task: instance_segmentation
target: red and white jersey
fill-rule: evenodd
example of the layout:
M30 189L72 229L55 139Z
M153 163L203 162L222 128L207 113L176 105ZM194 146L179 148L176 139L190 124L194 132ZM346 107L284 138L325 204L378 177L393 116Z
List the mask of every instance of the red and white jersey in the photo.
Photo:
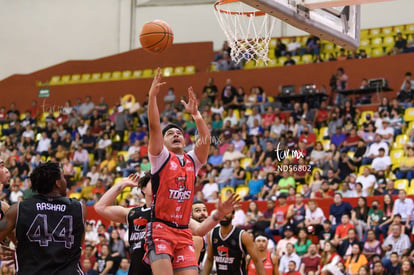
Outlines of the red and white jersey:
M194 188L197 172L202 165L201 164L193 151L178 157L175 153L169 152L165 146L159 156L154 156L150 155L151 169L151 180L153 196L152 215L153 221L160 220L180 226L188 226L191 217L192 205L194 194Z
M264 268L266 272L266 275L272 275L273 273L273 265L271 257L271 252L267 252L267 254L266 258L263 262ZM256 275L257 273L255 265L253 261L253 260L250 259L248 267L248 275Z

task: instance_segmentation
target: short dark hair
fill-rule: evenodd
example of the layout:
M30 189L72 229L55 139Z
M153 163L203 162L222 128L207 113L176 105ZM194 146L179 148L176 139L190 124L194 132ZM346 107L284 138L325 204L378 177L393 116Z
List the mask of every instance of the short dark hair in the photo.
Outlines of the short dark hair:
M138 185L138 186L141 190L142 188L147 186L148 182L149 182L151 177L150 178L150 174L149 172L145 172L144 175L139 178Z
M194 201L192 205L199 204L207 205L206 204L205 202L200 200L195 200L197 201Z
M59 164L56 162L49 162L45 163L41 163L37 168L36 167L30 176L31 184L32 184L31 189L35 192L42 194L46 194L52 192L57 180L61 180L61 170Z
M166 132L170 129L175 128L181 131L184 136L184 131L179 125L172 123L169 124L165 127L164 127L162 131L162 135L164 136Z

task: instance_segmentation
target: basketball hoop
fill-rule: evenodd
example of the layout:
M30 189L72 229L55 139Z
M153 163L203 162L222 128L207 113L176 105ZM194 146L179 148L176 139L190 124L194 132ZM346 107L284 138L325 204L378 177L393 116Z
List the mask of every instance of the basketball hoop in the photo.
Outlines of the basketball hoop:
M257 10L237 0L219 0L214 5L215 13L218 21L225 34L231 49L231 59L237 64L244 60L246 61L255 60L257 65L260 59L266 64L269 60L268 56L270 37L272 33L276 18L265 13L265 12Z

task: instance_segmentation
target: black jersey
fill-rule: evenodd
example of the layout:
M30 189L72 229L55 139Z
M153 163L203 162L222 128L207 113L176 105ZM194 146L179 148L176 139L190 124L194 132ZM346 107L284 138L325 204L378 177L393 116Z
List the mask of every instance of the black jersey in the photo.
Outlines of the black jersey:
M211 243L213 247L213 253L214 259L216 266L217 271L217 275L242 275L246 274L246 261L245 263L246 250L242 242L242 234L245 230L233 226L233 227L229 234L225 238L221 238L220 227L214 228L211 237Z
M204 238L203 239L203 246L201 250L200 249L200 253L198 262L199 268L202 262L203 262L206 250L206 242Z
M79 264L81 253L82 237L84 233L84 219L81 205L78 201L64 197L48 197L41 195L34 195L34 196L19 203L18 208L18 214L16 224L16 236L18 243L16 251L17 259L16 266L17 270L17 274L26 275L50 275L54 274L59 275L66 275L83 274Z
M141 207L133 207L129 212L127 218L128 230L129 234L130 254L131 262L128 274L152 274L150 266L144 263L143 260L145 254L145 250L144 246L145 242L145 232L146 226L151 216L151 208Z

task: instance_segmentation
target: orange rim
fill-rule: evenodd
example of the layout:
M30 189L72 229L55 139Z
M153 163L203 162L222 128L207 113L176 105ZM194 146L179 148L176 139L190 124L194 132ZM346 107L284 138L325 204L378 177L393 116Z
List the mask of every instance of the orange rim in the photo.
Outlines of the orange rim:
M222 9L220 6L234 2L239 2L239 0L218 0L214 5L214 7L217 12L233 15L245 15L249 17L254 16L264 16L266 13L262 11L246 12L241 12L226 10Z

